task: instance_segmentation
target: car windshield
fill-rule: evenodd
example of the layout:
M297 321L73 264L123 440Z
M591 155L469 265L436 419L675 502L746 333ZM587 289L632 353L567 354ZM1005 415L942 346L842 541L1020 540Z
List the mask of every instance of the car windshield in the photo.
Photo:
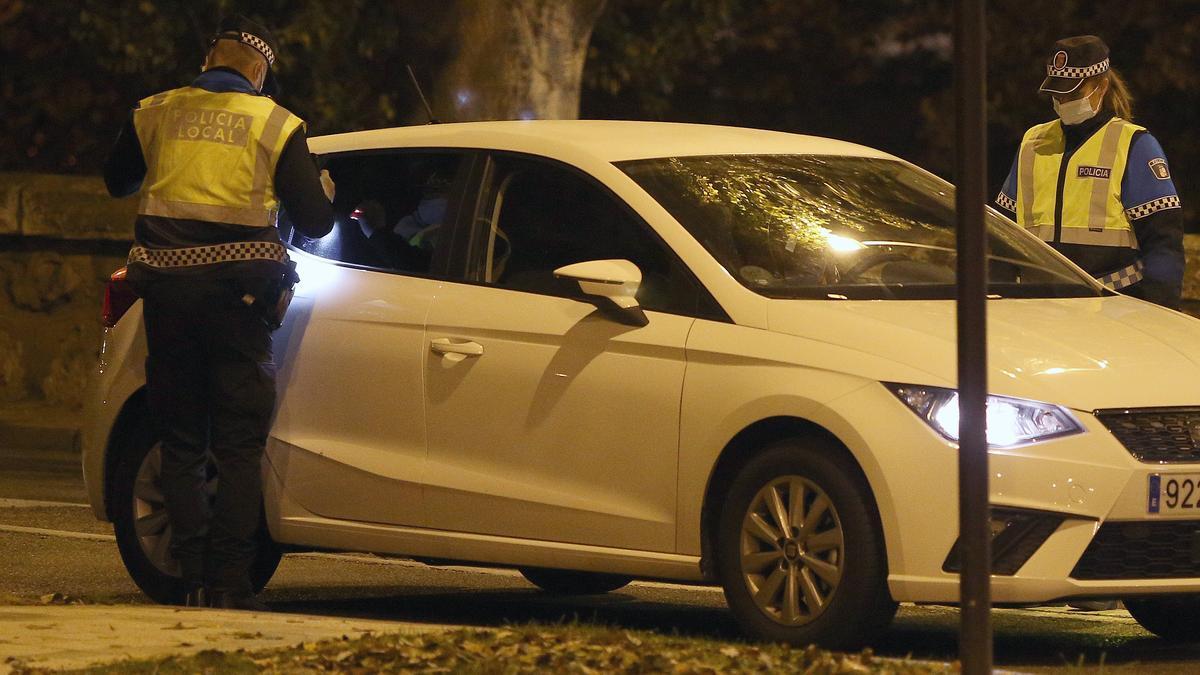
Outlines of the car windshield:
M900 161L875 158L802 155L724 155L668 158L621 162L617 165L668 210L741 284L763 295L778 298L867 299L952 299L956 292L956 224L953 186ZM1079 271L1061 261L1047 245L991 210L987 211L989 296L994 297L1092 297L1104 294Z

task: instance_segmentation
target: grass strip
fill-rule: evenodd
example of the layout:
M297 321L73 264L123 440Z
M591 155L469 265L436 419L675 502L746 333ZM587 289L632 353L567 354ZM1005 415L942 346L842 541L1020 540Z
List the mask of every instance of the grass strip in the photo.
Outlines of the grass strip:
M866 673L911 674L958 672L953 665L877 657L869 650L852 654L825 651L814 646L800 648L667 635L645 631L577 625L530 624L493 629L473 628L413 635L383 634L304 643L281 649L251 652L208 650L189 656L173 656L155 660L125 661L81 671L106 675L209 673L349 673L406 672L499 675L534 673L662 673L685 674L748 673L802 673L808 675L842 675ZM44 671L17 667L14 672L33 675Z

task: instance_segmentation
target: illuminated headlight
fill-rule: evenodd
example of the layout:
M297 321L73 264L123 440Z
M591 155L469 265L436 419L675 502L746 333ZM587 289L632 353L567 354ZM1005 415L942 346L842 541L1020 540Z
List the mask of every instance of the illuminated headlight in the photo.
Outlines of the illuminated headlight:
M1031 443L1082 432L1083 428L1069 411L1058 405L1009 397L990 395L987 399L987 413L986 424L988 445L996 447L1006 447ZM959 431L959 400L957 391L944 388L892 383L883 383L887 388L936 431L947 439L957 442Z

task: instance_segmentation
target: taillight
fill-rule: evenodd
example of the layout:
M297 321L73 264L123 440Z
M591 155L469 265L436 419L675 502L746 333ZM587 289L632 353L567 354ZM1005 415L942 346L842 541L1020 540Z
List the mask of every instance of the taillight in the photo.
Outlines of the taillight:
M138 299L126 277L127 269L122 267L112 273L105 289L102 312L103 323L105 327L114 327L119 320Z

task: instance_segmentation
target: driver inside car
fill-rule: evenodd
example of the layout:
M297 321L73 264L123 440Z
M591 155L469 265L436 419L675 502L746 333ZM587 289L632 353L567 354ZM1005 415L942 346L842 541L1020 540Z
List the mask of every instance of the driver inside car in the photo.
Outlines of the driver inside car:
M422 188L422 194L415 208L390 226L386 209L380 201L373 199L364 200L351 214L374 251L379 256L390 266L396 269L415 271L428 269L433 248L446 214L449 181L434 172L426 181Z
M372 199L362 202L349 216L354 219L376 255L390 268L409 271L420 271L428 269L437 230L440 226L445 207L445 197L435 200L423 200L414 212L401 218L395 225L389 227L386 209L379 201ZM435 221L422 226L418 225L424 217ZM433 201L439 201L441 206L429 204Z
M367 240L387 232L404 240L407 244L427 250L433 250L433 240L445 219L446 211L446 197L450 191L450 179L434 170L421 186L420 200L415 208L389 228L383 219L385 215L383 205L373 199L368 199L355 211L362 211L367 217L354 216Z

